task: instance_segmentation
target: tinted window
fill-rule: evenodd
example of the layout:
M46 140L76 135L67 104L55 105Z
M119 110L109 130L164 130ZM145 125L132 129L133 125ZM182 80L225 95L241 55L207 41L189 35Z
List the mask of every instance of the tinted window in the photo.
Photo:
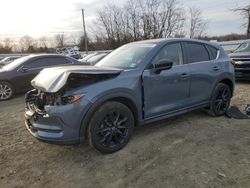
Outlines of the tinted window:
M200 62L205 61L209 61L209 54L207 50L203 44L193 43L186 43L186 48L187 50L189 63Z
M54 66L59 65L70 64L71 62L66 59L67 58L59 57L50 57L49 60L49 66Z
M40 68L46 67L48 64L48 59L44 58L40 58L42 59L36 59L32 61L25 65L25 67L29 69Z
M180 43L173 43L175 44L171 44L167 45L160 50L160 51L153 60L152 64L156 64L158 62L163 59L165 59L169 60L173 62L173 65L179 65L183 63L183 58L182 49Z
M216 59L217 55L218 49L215 48L209 45L206 45L206 46L208 50L210 55L210 59L212 60Z

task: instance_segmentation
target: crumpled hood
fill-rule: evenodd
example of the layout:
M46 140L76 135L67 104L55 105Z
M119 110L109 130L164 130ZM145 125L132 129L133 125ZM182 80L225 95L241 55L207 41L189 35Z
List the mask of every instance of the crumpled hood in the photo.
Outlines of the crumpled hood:
M67 83L68 77L72 74L78 74L99 75L97 74L104 75L117 75L123 70L119 69L111 68L106 68L94 66L64 66L60 67L48 68L42 70L31 82L31 85L35 88L41 90L45 92L49 92L54 93L58 91Z

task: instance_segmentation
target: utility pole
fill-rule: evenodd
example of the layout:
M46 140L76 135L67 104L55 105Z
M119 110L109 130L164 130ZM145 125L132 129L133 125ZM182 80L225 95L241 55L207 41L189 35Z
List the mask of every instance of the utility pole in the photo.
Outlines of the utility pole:
M87 36L85 24L84 10L83 8L82 11L82 15L83 23L84 35L85 47L85 51L88 55L88 51L87 40Z

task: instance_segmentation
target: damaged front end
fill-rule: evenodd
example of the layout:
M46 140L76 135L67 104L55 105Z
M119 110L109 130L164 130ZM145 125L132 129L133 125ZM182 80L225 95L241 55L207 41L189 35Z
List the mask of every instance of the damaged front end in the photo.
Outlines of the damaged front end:
M27 109L33 113L35 113L42 116L47 115L45 108L47 106L57 106L71 104L81 99L85 94L74 95L64 96L64 94L60 92L56 93L47 93L40 90L34 89L28 92L27 92L25 96L26 108Z
M25 112L25 122L27 128L33 136L40 139L50 141L69 142L79 140L79 132L83 115L87 110L91 103L86 97L86 94L84 93L82 88L104 80L109 79L120 74L117 70L112 72L112 71L106 72L102 71L89 72L85 70L68 70L71 68L67 68L64 71L60 68L53 68L55 69L42 70L37 77L32 80L32 84L35 89L32 90L26 93L25 98L26 105Z

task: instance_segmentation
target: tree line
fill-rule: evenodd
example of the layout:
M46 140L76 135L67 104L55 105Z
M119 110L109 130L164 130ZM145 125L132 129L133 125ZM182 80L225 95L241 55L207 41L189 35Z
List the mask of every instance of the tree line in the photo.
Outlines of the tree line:
M118 6L114 4L109 4L105 6L97 11L98 18L95 25L97 26L94 33L97 33L95 37L105 39L111 48L115 48L123 44L134 41L159 38L180 37L185 37L187 32L185 27L188 16L190 24L189 34L190 38L199 38L205 33L207 22L202 16L202 13L200 9L196 7L190 7L188 12L182 7L178 0L127 0L123 6Z
M204 19L202 11L199 7L195 7L184 8L178 0L126 0L124 4L120 6L113 4L108 4L97 11L97 18L92 29L88 31L89 36L79 35L67 35L63 33L59 33L51 37L40 37L39 39L35 39L27 35L22 37L17 41L11 41L11 39L7 38L0 42L0 53L21 52L35 53L46 52L54 52L54 49L58 47L71 46L78 46L83 52L85 40L87 40L88 48L90 50L105 50L114 49L126 43L142 40L159 38L180 37L196 38L206 40L217 40L219 41L234 40L250 38L250 5L243 7L232 9L232 12L239 13L245 20L245 24L244 26L247 30L246 35L231 34L223 36L207 37L206 32L208 27L209 21Z

